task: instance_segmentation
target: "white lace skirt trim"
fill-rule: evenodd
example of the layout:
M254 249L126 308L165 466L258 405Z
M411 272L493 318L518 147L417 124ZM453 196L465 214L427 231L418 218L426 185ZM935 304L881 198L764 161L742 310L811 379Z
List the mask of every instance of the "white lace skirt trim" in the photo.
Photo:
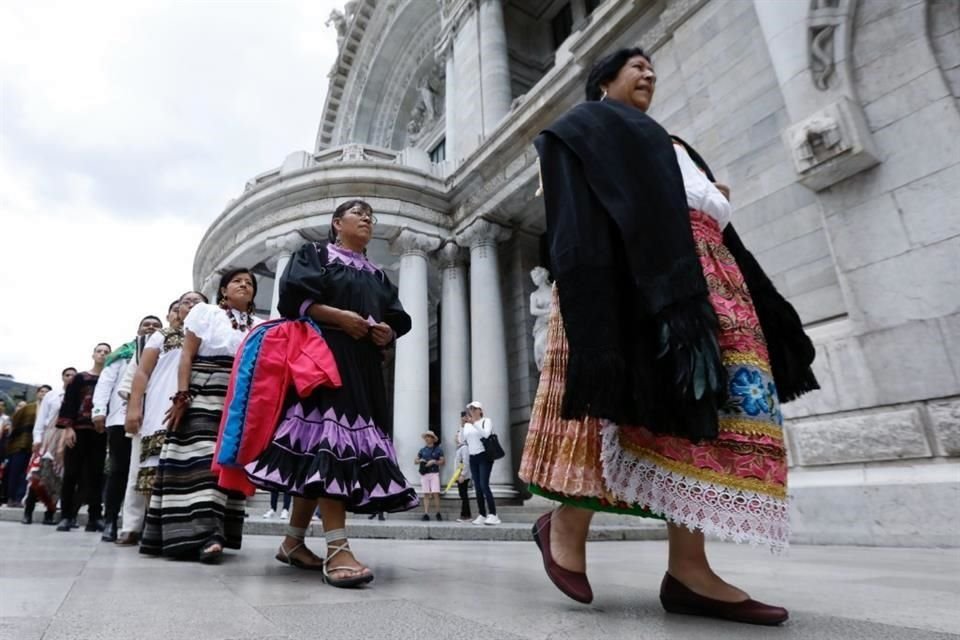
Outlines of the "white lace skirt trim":
M656 463L639 458L620 446L617 424L603 421L601 430L602 438L601 458L603 475L608 489L626 503L645 507L663 516L669 521L722 540L767 547L775 553L782 553L789 545L789 517L787 500L756 492L719 485L659 467Z

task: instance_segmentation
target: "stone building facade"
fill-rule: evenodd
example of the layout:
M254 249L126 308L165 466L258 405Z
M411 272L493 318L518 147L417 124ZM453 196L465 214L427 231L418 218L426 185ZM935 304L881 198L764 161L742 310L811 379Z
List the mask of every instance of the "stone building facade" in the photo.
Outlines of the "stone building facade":
M960 5L953 0L353 0L329 19L340 45L313 150L292 152L279 167L253 177L210 227L197 252L193 278L207 291L226 267L254 265L262 280L260 308L275 309L270 285L300 242L325 238L335 204L354 196L370 201L379 219L370 252L390 273L415 324L387 364L395 415L395 440L405 471L411 475L420 432L432 426L451 450L460 410L469 399L481 399L501 436L509 463L496 465L493 481L500 495L523 495L515 474L538 379L532 351L529 271L546 260L542 247L544 216L532 140L541 128L582 99L584 77L593 59L620 46L640 45L651 54L659 79L651 115L697 148L732 191L735 225L782 292L796 305L819 349L815 369L824 389L786 407L796 542L957 545L956 519L960 508L960 140Z

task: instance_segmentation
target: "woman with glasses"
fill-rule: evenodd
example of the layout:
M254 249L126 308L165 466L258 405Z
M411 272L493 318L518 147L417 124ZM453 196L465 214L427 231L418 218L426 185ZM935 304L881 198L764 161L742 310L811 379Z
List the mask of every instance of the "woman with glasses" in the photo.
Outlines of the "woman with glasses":
M370 514L414 509L418 504L417 494L400 471L391 437L392 428L382 369L383 351L411 329L411 320L398 300L398 291L382 269L365 256L376 220L368 203L353 199L336 207L327 244L307 243L291 259L280 281L279 312L288 319L308 317L321 327L325 339L334 356L343 383L340 388L319 387L306 398L293 397L287 400L273 440L258 460L246 466L249 479L262 489L288 492L295 496L289 526L275 558L300 569L322 571L327 582L336 587L353 587L373 581L373 572L353 557L344 528L346 512ZM327 548L322 560L305 546L304 535L317 504L322 515Z
M170 397L176 392L178 371L183 341L183 321L195 305L209 302L202 293L192 291L183 294L175 304L178 312L171 325L156 332L146 342L131 386L125 422L125 430L133 438L131 466L138 470L130 475L134 480L133 495L129 491L124 501L123 529L117 541L121 546L135 544L139 541L146 505L149 501L166 433L164 422L166 413L171 404ZM134 508L134 503L144 508Z

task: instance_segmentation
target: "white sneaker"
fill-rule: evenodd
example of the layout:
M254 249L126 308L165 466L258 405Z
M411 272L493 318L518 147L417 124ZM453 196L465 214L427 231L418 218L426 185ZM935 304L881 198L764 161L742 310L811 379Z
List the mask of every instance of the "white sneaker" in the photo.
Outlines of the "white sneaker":
M489 525L497 525L501 524L500 518L495 514L490 514L485 520L482 524Z
M485 524L486 520L486 517L480 515L472 521L472 524L477 525L481 525Z
M276 515L276 513L272 508L263 514L262 518L265 519L273 519Z
M280 519L284 520L288 520L289 518L289 512L287 509L283 509L280 514Z

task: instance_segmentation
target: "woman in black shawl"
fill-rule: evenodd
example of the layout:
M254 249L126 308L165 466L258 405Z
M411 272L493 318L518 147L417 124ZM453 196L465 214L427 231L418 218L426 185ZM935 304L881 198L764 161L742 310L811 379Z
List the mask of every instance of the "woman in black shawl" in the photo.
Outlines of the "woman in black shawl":
M419 505L416 494L401 472L390 436L392 431L382 368L383 350L411 329L411 320L399 301L398 291L382 269L367 258L366 251L376 220L370 205L358 199L342 203L334 213L328 244L306 243L292 257L280 281L279 311L286 319L309 317L321 327L326 342L334 356L343 383L341 388L318 387L306 400L290 393L272 442L256 462L247 466L248 479L264 490L288 492L295 497L289 526L276 559L302 569L321 570L328 583L340 587L353 587L373 581L373 573L353 557L344 528L346 512L370 514L408 510ZM323 520L327 549L323 561L306 548L303 537L318 503Z
M818 387L810 369L814 352L795 311L777 292L730 225L729 189L717 183L699 155L646 114L657 84L650 58L640 49L623 49L597 62L587 81L586 99L546 129L536 140L541 166L551 264L556 284L545 361L519 473L533 492L561 502L563 506L539 518L533 531L551 581L569 597L589 603L593 595L585 573L585 542L593 512L600 510L667 520L670 545L668 568L661 587L661 602L668 611L724 618L759 624L778 624L788 618L786 610L756 602L712 572L705 553L704 534L781 549L787 545L786 457L779 404Z

